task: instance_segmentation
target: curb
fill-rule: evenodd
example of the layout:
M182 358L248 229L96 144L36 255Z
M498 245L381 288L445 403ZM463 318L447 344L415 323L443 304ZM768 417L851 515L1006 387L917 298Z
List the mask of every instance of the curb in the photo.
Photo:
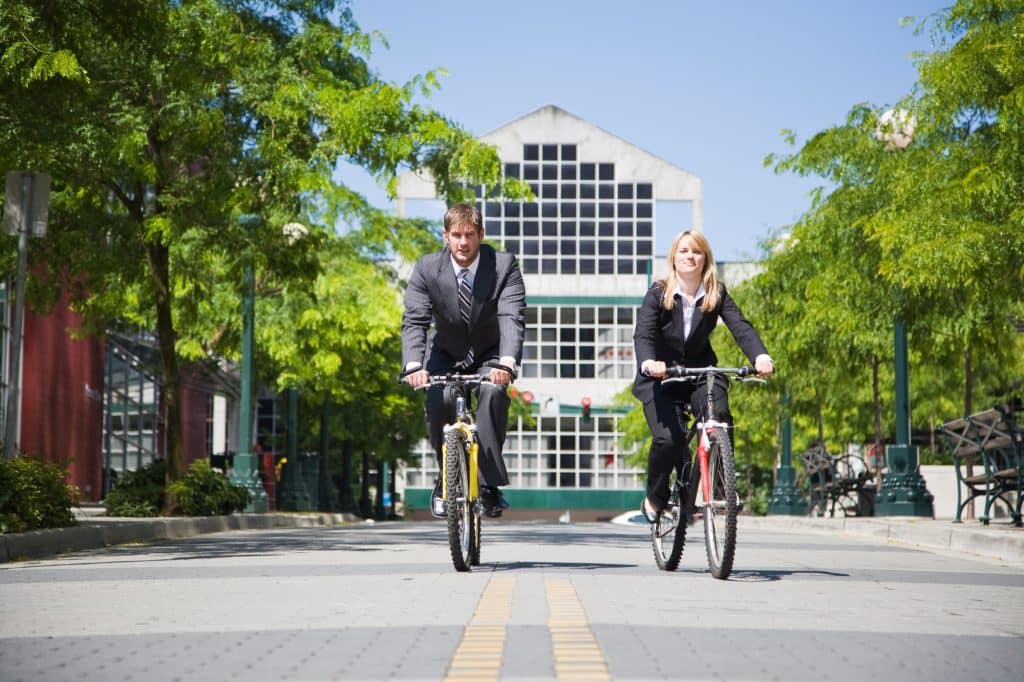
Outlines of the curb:
M227 516L138 519L91 517L72 527L31 531L23 533L0 535L0 563L18 560L39 558L70 552L135 543L147 543L192 537L198 535L228 531L282 528L299 528L340 525L362 520L351 514L318 513L302 514L240 514Z
M741 523L752 528L790 532L808 532L874 539L928 549L957 551L1024 566L1024 530L1003 523L986 526L973 522L957 524L946 520L920 519L895 519L878 517L856 518L815 518L778 516L764 517L740 516Z

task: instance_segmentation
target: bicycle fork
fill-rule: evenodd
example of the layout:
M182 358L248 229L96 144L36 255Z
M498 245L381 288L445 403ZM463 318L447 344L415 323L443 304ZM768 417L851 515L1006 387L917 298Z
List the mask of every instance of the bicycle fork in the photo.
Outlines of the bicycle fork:
M473 500L479 497L478 453L479 445L474 435L475 429L463 423L444 425L444 432L445 436L451 429L458 429L464 442L469 443L468 462L468 491L464 491L467 500ZM443 480L447 480L447 441L445 437L442 447L441 475ZM447 502L447 486L442 486L442 497Z

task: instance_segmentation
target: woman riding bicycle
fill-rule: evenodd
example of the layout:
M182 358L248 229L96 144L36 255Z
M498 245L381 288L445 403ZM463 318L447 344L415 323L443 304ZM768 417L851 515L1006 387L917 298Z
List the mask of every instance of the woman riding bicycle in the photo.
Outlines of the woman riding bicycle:
M667 260L668 272L664 278L655 281L648 291L639 311L634 336L635 355L639 366L632 393L643 403L644 414L652 435L652 442L649 454L647 489L640 510L651 524L668 500L670 475L679 459L686 435L684 410L695 387L693 383L661 384L670 365L709 366L717 364L717 357L710 343L710 336L721 317L761 377L774 373L774 365L760 337L729 295L724 284L718 281L714 260L708 241L700 232L684 231L673 240ZM731 424L726 378L716 377L713 395L718 419ZM692 407L699 412L705 408L701 400Z

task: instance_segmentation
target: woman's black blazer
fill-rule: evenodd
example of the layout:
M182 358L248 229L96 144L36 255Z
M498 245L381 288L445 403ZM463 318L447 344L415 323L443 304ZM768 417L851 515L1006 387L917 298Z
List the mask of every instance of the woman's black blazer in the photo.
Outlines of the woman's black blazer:
M694 311L689 335L684 339L682 302L678 294L672 310L665 310L660 303L664 287L663 281L656 281L649 289L639 310L634 336L634 343L637 371L632 394L643 402L648 402L654 398L654 388L660 380L642 374L640 367L645 360L653 360L693 367L711 366L717 364L717 357L710 343L710 337L720 318L728 327L741 349L752 363L758 355L768 353L758 334L728 293L724 284L719 283L720 291L719 305L713 310L704 312L698 304Z

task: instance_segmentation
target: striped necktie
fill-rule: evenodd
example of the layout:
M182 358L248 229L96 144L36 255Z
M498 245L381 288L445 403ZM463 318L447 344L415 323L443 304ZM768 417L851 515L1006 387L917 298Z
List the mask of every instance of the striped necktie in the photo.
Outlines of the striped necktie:
M460 312L463 322L468 326L470 321L472 306L472 292L469 280L469 276L470 272L468 268L463 268L459 274L460 279L458 291Z

